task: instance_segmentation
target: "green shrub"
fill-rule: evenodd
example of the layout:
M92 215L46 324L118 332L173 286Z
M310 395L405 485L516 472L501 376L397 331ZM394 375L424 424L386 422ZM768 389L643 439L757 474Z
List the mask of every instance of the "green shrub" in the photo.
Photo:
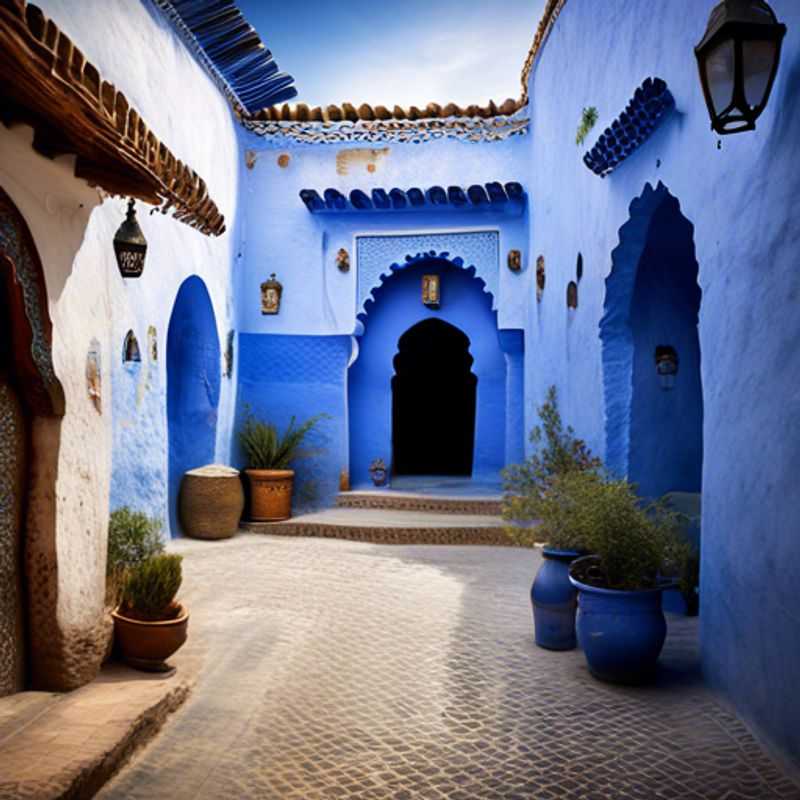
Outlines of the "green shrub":
M119 604L126 574L131 569L154 555L163 552L164 546L161 536L162 527L161 522L140 512L135 512L125 505L111 513L109 522L108 535L107 568L106 567L107 582L106 601L109 606L115 606Z
M644 504L636 494L636 487L631 483L588 472L574 472L557 477L545 501L540 506L543 513L543 527L565 526L582 545L584 550L595 555L596 559L581 576L585 583L618 590L632 590L654 588L666 576L675 575L674 567L684 568L683 559L689 552L682 547L685 543L680 533L682 517L659 502Z
M176 616L178 610L174 602L182 581L182 556L174 554L160 554L151 557L128 571L122 594L121 608L123 613L143 620L159 620L170 619Z
M584 549L582 540L574 535L566 524L568 517L559 511L558 504L564 497L549 495L553 482L562 476L574 473L598 474L602 465L601 460L593 456L584 441L576 437L571 426L564 427L558 407L557 389L551 385L544 403L538 410L540 422L531 432L530 441L536 448L532 455L521 464L511 465L503 471L504 493L502 508L503 517L507 522L520 523L542 520L544 514L550 514L551 524L542 528L509 526L507 532L516 543L524 545L546 541L552 546L564 549ZM542 503L548 503L547 509L542 508ZM557 518L560 513L562 518L562 525Z
M288 469L293 461L312 455L315 451L304 451L300 449L305 438L321 419L328 417L323 414L314 416L298 427L293 416L285 431L281 433L274 424L261 422L248 414L239 434L239 440L246 457L248 469L277 470Z
M118 571L130 568L163 551L164 547L161 537L161 522L140 512L135 512L126 506L113 511L110 516L108 538L107 574L110 575Z

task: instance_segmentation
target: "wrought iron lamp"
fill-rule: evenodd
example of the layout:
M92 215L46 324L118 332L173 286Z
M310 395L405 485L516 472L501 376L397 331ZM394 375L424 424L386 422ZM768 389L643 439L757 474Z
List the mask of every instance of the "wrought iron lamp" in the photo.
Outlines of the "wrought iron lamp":
M147 243L136 217L135 202L132 197L128 203L126 218L121 224L114 237L114 248L119 270L123 278L139 278L143 272L147 248Z
M670 390L674 388L675 382L675 377L678 372L678 357L676 351L670 346L657 346L655 354L656 369L662 390Z
M779 64L782 42L787 30L765 0L722 0L712 11L705 35L695 49L703 91L710 115L713 130L722 135L754 130L756 121L767 105Z

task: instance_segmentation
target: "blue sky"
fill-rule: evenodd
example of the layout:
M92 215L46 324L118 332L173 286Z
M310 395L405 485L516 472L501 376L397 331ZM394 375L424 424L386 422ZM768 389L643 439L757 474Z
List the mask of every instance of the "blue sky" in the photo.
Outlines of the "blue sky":
M299 93L297 100L313 106L345 102L424 107L428 102L469 104L520 96L519 74L540 17L544 0L297 0L279 3L275 0L237 0L241 10L258 31L282 69L294 76Z

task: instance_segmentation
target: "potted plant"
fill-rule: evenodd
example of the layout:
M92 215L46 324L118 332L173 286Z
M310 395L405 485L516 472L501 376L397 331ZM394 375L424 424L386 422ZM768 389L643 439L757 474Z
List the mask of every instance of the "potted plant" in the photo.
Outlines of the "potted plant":
M182 559L180 555L162 553L149 558L128 571L120 604L112 614L115 627L115 642L124 661L134 667L145 671L164 672L172 669L165 663L186 641L189 615L187 610L175 600L182 578Z
M666 622L662 608L662 591L675 584L661 576L675 574L685 568L673 562L684 550L675 546L680 526L680 517L660 503L642 504L632 483L590 473L575 473L560 479L560 489L569 499L576 523L583 531L590 555L574 560L569 569L570 580L578 591L577 638L593 675L601 679L621 683L640 683L653 675L666 635Z
M106 579L106 605L111 609L116 608L120 602L128 572L149 558L165 551L161 534L163 525L159 519L149 517L144 513L131 510L128 506L123 506L112 512L109 518Z
M369 468L369 472L374 485L377 487L381 487L386 486L388 474L384 460L381 458L377 458L372 461Z
M310 455L311 451L302 451L300 447L307 435L325 415L317 415L298 426L294 416L282 434L274 424L262 422L249 414L239 433L239 439L247 461L246 473L250 487L250 518L254 521L274 522L289 519L291 515L291 503L295 472L289 466L298 459Z
M524 463L508 467L504 472L503 518L514 524L506 530L517 544L529 546L537 542L544 542L542 563L532 584L531 593L536 645L553 650L567 650L576 647L575 623L577 592L570 582L568 574L569 563L588 551L584 529L578 524L567 496L560 490L559 477L577 472L596 473L602 465L581 439L576 438L571 427L564 428L558 407L557 392L554 386L549 388L545 403L537 410L541 423L531 431L530 440L536 449Z

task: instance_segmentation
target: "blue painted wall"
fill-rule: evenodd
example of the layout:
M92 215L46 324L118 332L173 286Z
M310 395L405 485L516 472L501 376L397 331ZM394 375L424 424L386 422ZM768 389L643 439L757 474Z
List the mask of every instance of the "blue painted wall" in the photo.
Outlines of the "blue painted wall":
M343 336L300 336L241 334L238 339L239 373L237 431L247 413L284 429L294 415L299 422L318 414L328 414L309 434L304 447L315 452L313 457L300 460L292 466L296 470L294 511L308 510L332 505L339 488L340 473L347 465L346 375L352 338ZM246 464L237 443L236 463L242 468Z
M177 503L181 479L185 471L214 462L221 382L220 348L213 308L205 285L199 277L194 276L187 279L180 287L170 321L167 338L167 418L169 450L169 520L170 532L173 537L180 534Z
M491 307L491 296L485 293L483 284L471 274L445 260L430 259L393 273L373 294L374 302L368 305L369 312L364 318L364 335L358 338L360 352L349 374L350 475L353 486L366 485L369 480L368 467L374 458L382 457L388 466L391 462L393 360L398 351L398 341L405 332L424 319L437 318L460 329L470 340L470 352L474 359L472 371L478 378L473 477L495 478L505 464L506 382L506 360L499 341L496 316ZM437 311L421 303L422 274L440 274L441 288L441 306Z
M529 428L548 385L558 385L564 415L601 455L606 453L606 428L614 408L604 393L602 342L598 334L606 298L605 284L619 248L643 248L647 228L621 240L621 228L653 213L649 200L660 181L679 202L683 216L692 223L702 301L699 324L703 402L701 633L704 670L713 685L723 690L744 716L779 753L800 763L800 695L796 690L800 668L800 633L793 571L785 566L800 560L800 482L796 467L800 454L797 420L800 416L800 316L797 311L800 282L797 259L800 230L795 201L800 191L800 162L795 155L800 128L800 7L794 0L770 0L788 30L774 92L756 132L719 139L711 132L692 50L703 35L713 3L682 0L652 2L568 0L549 38L530 82L533 129L530 139L531 256L545 255L548 282L541 303L531 303L526 330L526 421ZM587 149L620 112L644 77L663 77L676 99L676 108L648 141L605 181L586 169L574 136L584 107L597 106L601 119L587 141ZM577 252L585 258L577 309L569 312L564 301L567 283L574 279Z
M147 344L147 331L142 331L143 338L138 338L142 361L125 363L124 358L124 339L117 339L118 350L110 355L114 360L110 367L113 399L112 462L110 508L114 510L126 505L166 523L165 516L168 478L164 444L167 436L166 421L164 413L165 393L158 361L158 343L156 334L156 360Z

